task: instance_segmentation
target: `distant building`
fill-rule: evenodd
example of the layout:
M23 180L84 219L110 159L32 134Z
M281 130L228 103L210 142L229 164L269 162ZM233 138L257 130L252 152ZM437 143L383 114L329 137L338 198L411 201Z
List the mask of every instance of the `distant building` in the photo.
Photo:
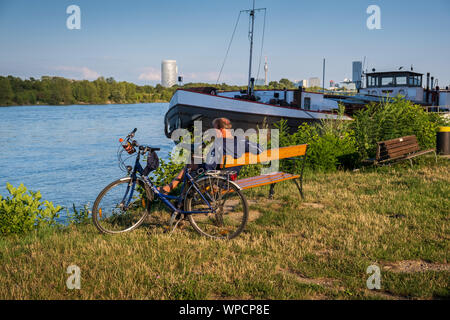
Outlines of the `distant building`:
M341 87L348 91L355 91L356 89L356 84L352 81L349 79L344 79L343 83L342 81L341 83Z
M356 88L359 89L362 87L362 62L360 61L354 61L352 67L352 81L355 85Z
M300 86L305 87L303 88L307 88L309 85L308 80L305 79L300 81Z
M172 86L177 84L177 77L178 69L176 64L176 60L163 60L161 64L161 85L164 87L172 87Z
M313 78L309 78L309 87L320 87L321 85L321 83L320 78L316 77L311 77Z

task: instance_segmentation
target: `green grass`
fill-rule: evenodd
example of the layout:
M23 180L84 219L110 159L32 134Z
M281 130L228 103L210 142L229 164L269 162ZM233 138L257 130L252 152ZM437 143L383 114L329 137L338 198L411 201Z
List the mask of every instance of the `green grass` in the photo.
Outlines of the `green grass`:
M440 159L437 165L430 160L421 160L411 169L408 163L356 172L339 172L331 174L307 174L305 178L305 200L300 200L294 183L285 182L275 187L275 200L267 201L268 187L247 191L252 219L244 233L233 241L209 240L198 235L188 226L170 235L163 233L161 227L144 226L129 234L116 236L102 235L91 225L72 226L64 229L46 229L20 237L12 236L0 238L0 299L437 299L450 297L449 236L450 160ZM372 291L366 288L366 268L373 263L381 267L381 290ZM81 268L81 290L67 290L66 285L66 268L74 263ZM423 266L417 270L387 267L410 261ZM169 217L157 214L157 222Z

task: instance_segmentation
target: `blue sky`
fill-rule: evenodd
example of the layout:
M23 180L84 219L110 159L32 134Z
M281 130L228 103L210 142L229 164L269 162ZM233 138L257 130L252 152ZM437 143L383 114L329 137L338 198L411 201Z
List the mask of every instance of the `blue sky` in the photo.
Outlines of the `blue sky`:
M175 59L186 82L202 81L215 83L239 11L251 7L251 0L197 0L133 1L65 0L15 1L0 0L0 74L38 78L43 75L55 75L78 79L94 79L100 75L141 84L155 84L159 82L160 64L162 59ZM438 79L441 86L450 85L450 1L446 0L347 0L343 1L257 0L256 7L267 7L266 33L263 54L269 60L269 81L284 78L292 80L306 79L315 76L322 78L322 59L327 58L326 83L351 78L351 61L367 58L367 68L390 69L413 64L416 71L425 73L429 71ZM248 17L242 15L221 80L233 84L245 84L248 70ZM73 3L81 8L81 30L66 29L66 8ZM367 6L377 4L381 9L381 30L369 30L366 26ZM256 21L254 68L256 74L259 57L263 19L259 14Z

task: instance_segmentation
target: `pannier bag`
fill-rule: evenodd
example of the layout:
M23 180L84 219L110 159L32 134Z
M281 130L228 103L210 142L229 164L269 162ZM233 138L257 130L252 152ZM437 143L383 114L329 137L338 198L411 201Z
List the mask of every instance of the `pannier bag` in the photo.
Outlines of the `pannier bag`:
M143 174L146 176L151 172L156 170L159 166L159 158L155 151L153 151L148 155L147 160L147 164L145 168L144 169Z

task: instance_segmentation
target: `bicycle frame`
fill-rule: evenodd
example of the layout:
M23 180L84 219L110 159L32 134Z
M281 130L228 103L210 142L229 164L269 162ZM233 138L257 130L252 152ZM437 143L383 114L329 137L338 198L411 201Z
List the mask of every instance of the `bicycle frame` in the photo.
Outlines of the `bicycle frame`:
M133 196L136 184L138 177L138 173L142 179L143 179L144 183L148 185L156 196L172 211L181 214L199 214L204 213L215 212L215 210L210 203L199 189L193 178L190 174L187 166L185 166L183 179L182 190L180 196L172 196L161 193L158 189L153 183L147 176L143 175L143 169L140 163L140 152L138 151L134 167L131 174L132 182L127 188L124 196L121 203L125 204L125 208L127 208L131 201ZM212 211L187 211L181 210L174 205L170 200L176 200L177 204L184 200L185 192L189 182L192 185L194 189L200 196L204 202L209 208ZM129 191L131 193L128 195Z

